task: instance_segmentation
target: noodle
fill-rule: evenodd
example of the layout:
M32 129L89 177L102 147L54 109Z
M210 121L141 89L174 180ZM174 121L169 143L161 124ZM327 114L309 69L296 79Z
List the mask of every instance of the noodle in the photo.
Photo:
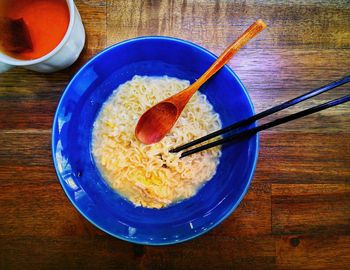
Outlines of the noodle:
M174 154L168 152L171 148L183 144L221 128L221 123L218 114L214 112L210 103L206 100L206 96L197 92L191 99L171 131L160 142L150 145L145 145L138 141L134 134L135 127L140 116L150 107L189 86L189 82L165 76L161 77L134 76L133 79L119 86L108 99L103 106L94 124L92 142L92 152L98 168L103 176L112 188L138 206L153 208L162 208L174 202L188 198L196 194L199 187L212 178L215 173L221 152L219 147L212 148L189 156L183 159L179 159L180 153Z

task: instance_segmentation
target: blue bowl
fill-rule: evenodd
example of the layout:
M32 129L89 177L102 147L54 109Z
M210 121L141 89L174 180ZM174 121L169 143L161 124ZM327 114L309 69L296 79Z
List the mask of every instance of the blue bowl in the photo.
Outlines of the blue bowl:
M91 150L91 140L93 124L103 103L119 85L131 79L135 75L159 76L166 75L188 80L192 83L201 76L217 57L208 51L190 42L168 37L140 37L117 44L101 52L84 65L73 78L65 90L58 105L53 124L52 141L52 151L55 169L61 184L67 196L80 213L94 225L107 233L120 239L140 244L161 245L179 243L196 237L210 230L224 220L237 206L247 191L255 169L258 153L258 135L237 143L223 146L221 160L214 177L201 188L195 196L160 210L137 207L114 192L104 180L95 165ZM199 90L207 96L217 113L219 113L224 127L255 113L248 95L239 79L229 67L225 66Z

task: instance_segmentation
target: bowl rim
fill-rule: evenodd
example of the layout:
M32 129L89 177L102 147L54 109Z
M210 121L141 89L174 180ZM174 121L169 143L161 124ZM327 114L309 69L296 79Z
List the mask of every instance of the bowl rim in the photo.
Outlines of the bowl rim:
M64 182L61 176L58 172L58 165L55 156L56 152L54 143L56 139L55 133L57 132L56 127L58 119L58 113L62 105L63 100L72 84L88 65L100 56L117 47L130 43L146 40L161 40L172 41L190 46L216 59L219 57L208 50L193 42L169 36L162 36L152 35L150 36L142 36L129 39L119 42L107 47L99 52L91 58L81 67L79 69L70 80L63 92L58 103L53 120L52 125L51 147L52 157L56 175L66 196L79 213L87 220L96 227L102 231L118 239L126 241L131 243L144 245L159 246L172 245L188 241L196 238L204 234L213 229L223 222L238 206L246 194L249 188L255 173L259 152L259 134L256 134L256 145L254 153L255 156L250 174L243 191L238 199L224 215L219 219L215 221L212 225L208 226L207 230L198 232L186 238L161 242L137 241L137 240L124 237L114 233L104 228L97 224L83 212L70 196L63 182ZM254 106L248 93L245 87L239 78L229 66L227 64L222 68L226 68L231 75L235 78L243 90L253 114L255 114Z

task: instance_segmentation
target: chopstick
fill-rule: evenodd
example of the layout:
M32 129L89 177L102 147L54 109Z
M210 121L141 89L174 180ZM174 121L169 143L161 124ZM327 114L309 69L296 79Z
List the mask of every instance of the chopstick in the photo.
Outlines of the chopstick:
M350 82L350 76L346 76L346 77L317 89L311 91L305 94L269 109L244 120L238 122L234 124L214 132L205 136L183 145L169 151L173 153L178 152L222 134L242 126L250 124L257 120L289 107L296 104L330 90L349 82ZM349 101L349 95L348 95L341 98L322 104L300 112L284 117L257 127L246 130L235 134L227 138L221 139L213 142L188 151L186 151L181 154L181 158L200 151L222 144L247 137L257 133L258 132L302 117Z
M246 119L242 120L224 128L197 139L183 145L170 150L170 152L175 153L188 148L195 145L208 140L219 135L226 133L232 130L252 123L262 118L282 110L306 100L337 87L350 82L350 75L338 80L333 82L322 87L313 90L295 98L285 102Z
M257 133L257 132L268 129L275 126L297 119L307 115L315 113L341 104L350 101L350 95L346 95L338 99L333 100L311 108L302 111L276 120L257 127L246 130L235 134L229 137L221 139L205 145L183 152L180 157L181 158L222 144L236 140L245 138Z

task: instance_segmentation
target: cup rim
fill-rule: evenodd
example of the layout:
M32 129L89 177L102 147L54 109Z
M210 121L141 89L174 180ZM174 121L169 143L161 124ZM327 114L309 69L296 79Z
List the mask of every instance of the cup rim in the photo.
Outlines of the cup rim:
M4 54L0 52L0 62L11 65L16 66L26 66L36 64L44 61L48 59L57 53L63 46L67 41L72 30L75 22L75 8L74 1L72 0L66 0L68 6L69 12L69 24L65 34L63 38L57 46L47 54L39 58L38 58L31 60L22 60L16 59L10 56L7 57L9 58L3 58Z

